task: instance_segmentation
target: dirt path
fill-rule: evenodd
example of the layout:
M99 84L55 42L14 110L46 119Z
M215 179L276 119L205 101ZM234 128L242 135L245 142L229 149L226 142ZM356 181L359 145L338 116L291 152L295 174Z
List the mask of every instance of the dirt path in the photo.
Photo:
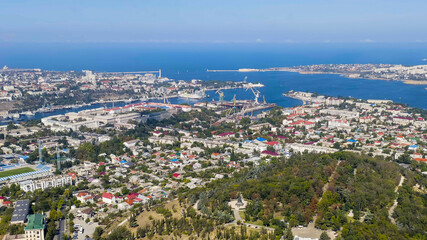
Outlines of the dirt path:
M323 195L327 190L329 186L329 184L333 178L335 178L336 173L337 169L338 168L341 161L338 161L338 162L333 172L330 177L329 177L327 182L322 188L322 193L323 191L322 195L318 201L319 203L322 200L323 196ZM316 221L318 216L316 211L315 217L314 215L313 220L313 226L314 228L314 224Z
M315 223L318 217L317 211L313 218L313 221L309 223L307 227L296 227L292 228L292 232L294 236L305 237L315 238L319 238L323 230L322 230L315 228ZM330 177L329 177L327 182L322 188L323 193L318 202L322 201L323 195L327 190L332 179L334 179L338 168L341 161L338 161L338 162L333 172ZM327 233L330 238L333 239L336 237L336 233L331 230L326 230Z
M390 220L393 224L396 224L395 220L392 216L396 207L397 207L398 202L397 200L397 196L396 199L395 199L393 204L388 211L388 216ZM396 185L395 191L397 194L399 187L401 187L403 183L406 178L403 176L402 175L399 183L397 187Z

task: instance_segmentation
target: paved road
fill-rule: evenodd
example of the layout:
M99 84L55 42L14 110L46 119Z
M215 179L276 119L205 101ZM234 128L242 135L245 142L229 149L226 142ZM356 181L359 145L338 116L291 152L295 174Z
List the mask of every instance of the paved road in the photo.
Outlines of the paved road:
M57 239L59 240L63 240L63 236L66 232L66 217L64 212L65 208L65 205L63 205L60 210L61 210L63 217L59 222L59 229Z
M59 240L63 240L63 236L65 233L65 219L61 219L59 223L59 229L58 238Z

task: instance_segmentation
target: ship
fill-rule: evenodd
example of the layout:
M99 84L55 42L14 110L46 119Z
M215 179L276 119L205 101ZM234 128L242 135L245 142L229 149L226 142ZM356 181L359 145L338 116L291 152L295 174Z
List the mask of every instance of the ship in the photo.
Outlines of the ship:
M248 84L244 84L243 87L246 88L251 88L264 87L264 85L260 83L246 83Z
M22 112L21 115L28 117L32 117L36 114L31 111L25 111L27 112Z
M179 97L191 99L202 99L203 97L203 95L202 94L197 92L193 93L182 92L178 94Z

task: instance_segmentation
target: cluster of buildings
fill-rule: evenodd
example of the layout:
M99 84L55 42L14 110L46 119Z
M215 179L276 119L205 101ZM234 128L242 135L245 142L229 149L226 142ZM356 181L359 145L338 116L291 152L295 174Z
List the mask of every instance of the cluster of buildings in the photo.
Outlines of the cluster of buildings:
M2 184L18 183L21 189L26 192L76 184L88 187L72 193L78 202L69 210L79 218L91 221L104 219L111 213L128 210L135 206L148 204L152 201L167 198L175 191L181 188L192 189L233 174L248 165L257 165L276 157L288 157L294 154L309 152L328 154L343 150L395 159L407 156L414 161L427 162L426 156L427 122L420 113L413 112L408 108L388 101L372 100L340 99L327 97L309 93L292 92L288 95L302 100L307 104L292 108L281 108L273 118L269 111L249 118L249 124L241 122L245 116L231 115L221 117L210 112L209 121L202 121L196 118L165 126L158 126L150 131L148 137L139 139L123 139L123 154L100 152L96 162L85 161L61 171L56 176L53 172L57 169L54 165L50 165L46 175L34 177L32 173L13 178L9 178ZM43 118L41 129L49 128L52 132L73 130L79 136L49 136L30 143L20 150L11 149L11 153L4 155L5 166L24 163L29 154L43 147L51 153L55 149L59 154L68 155L68 149L58 149L59 142L66 141L71 148L78 148L84 141L98 144L110 140L110 135L96 129L119 131L135 128L136 123L150 119L162 120L180 112L200 111L204 108L208 108L207 104L194 106L151 103L143 103L108 109L95 109ZM17 201L15 205L16 216L12 222L27 224L25 236L21 239L42 239L44 224L44 215L29 215L25 203ZM92 81L99 78L93 73L85 72L84 81ZM46 169L46 164L31 166L36 170ZM0 202L9 206L14 203L3 198ZM30 137L31 133L19 137ZM87 132L82 128L93 129ZM12 130L5 130L9 135Z
M24 229L25 233L16 235L6 235L3 239L7 240L11 239L22 240L45 240L45 233L44 235L46 225L45 223L46 215L42 214L30 214L30 202L27 198L23 200L19 200L15 202L14 207L14 211L11 220L10 224L14 224L25 225Z
M388 64L321 64L319 65L313 65L301 66L286 68L281 68L281 70L284 70L300 72L321 73L336 73L343 74L349 77L354 78L382 79L391 80L402 80L427 81L427 65L422 65L408 66Z
M161 76L161 70L157 71L133 72L118 72L114 73L106 72L95 72L88 70L84 70L80 72L72 71L46 71L39 69L11 69L4 67L0 72L0 101L14 101L21 100L29 96L44 96L44 104L37 109L31 109L25 112L18 112L22 109L14 109L13 104L0 113L0 120L5 120L20 119L24 117L34 117L35 112L50 112L56 109L64 109L80 107L91 103L78 100L70 100L70 103L64 105L63 101L55 101L62 96L69 98L79 95L88 95L94 102L117 101L126 101L138 99L144 100L155 99L164 99L165 104L172 97L195 98L200 99L204 96L204 91L208 89L212 90L222 86L213 83L208 86L202 86L202 81L195 79L191 81L175 80L170 79ZM242 83L238 82L227 82L225 87L242 87ZM92 126L96 126L97 120L87 124Z
M56 115L43 118L41 120L44 125L49 127L55 131L78 131L82 128L96 129L103 126L109 125L119 130L122 129L132 129L140 122L145 122L149 119L161 120L167 118L180 111L190 111L191 107L186 105L166 104L148 102L150 103L140 103L127 105L123 107L90 109L77 112L70 112L63 115ZM160 109L163 111L152 112L147 114L143 114L144 111L151 110L155 110Z

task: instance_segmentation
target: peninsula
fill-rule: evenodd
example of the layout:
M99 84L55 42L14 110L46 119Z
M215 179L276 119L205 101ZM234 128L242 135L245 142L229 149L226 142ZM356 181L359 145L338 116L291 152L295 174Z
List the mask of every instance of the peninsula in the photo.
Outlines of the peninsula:
M339 74L349 78L359 78L381 80L402 81L406 84L423 85L427 85L427 65L422 65L408 66L388 64L320 64L318 65L311 65L287 67L277 67L261 69L256 69L242 68L234 71L243 72L253 72L278 71L297 72L301 74ZM231 71L229 70L207 70L212 72Z

